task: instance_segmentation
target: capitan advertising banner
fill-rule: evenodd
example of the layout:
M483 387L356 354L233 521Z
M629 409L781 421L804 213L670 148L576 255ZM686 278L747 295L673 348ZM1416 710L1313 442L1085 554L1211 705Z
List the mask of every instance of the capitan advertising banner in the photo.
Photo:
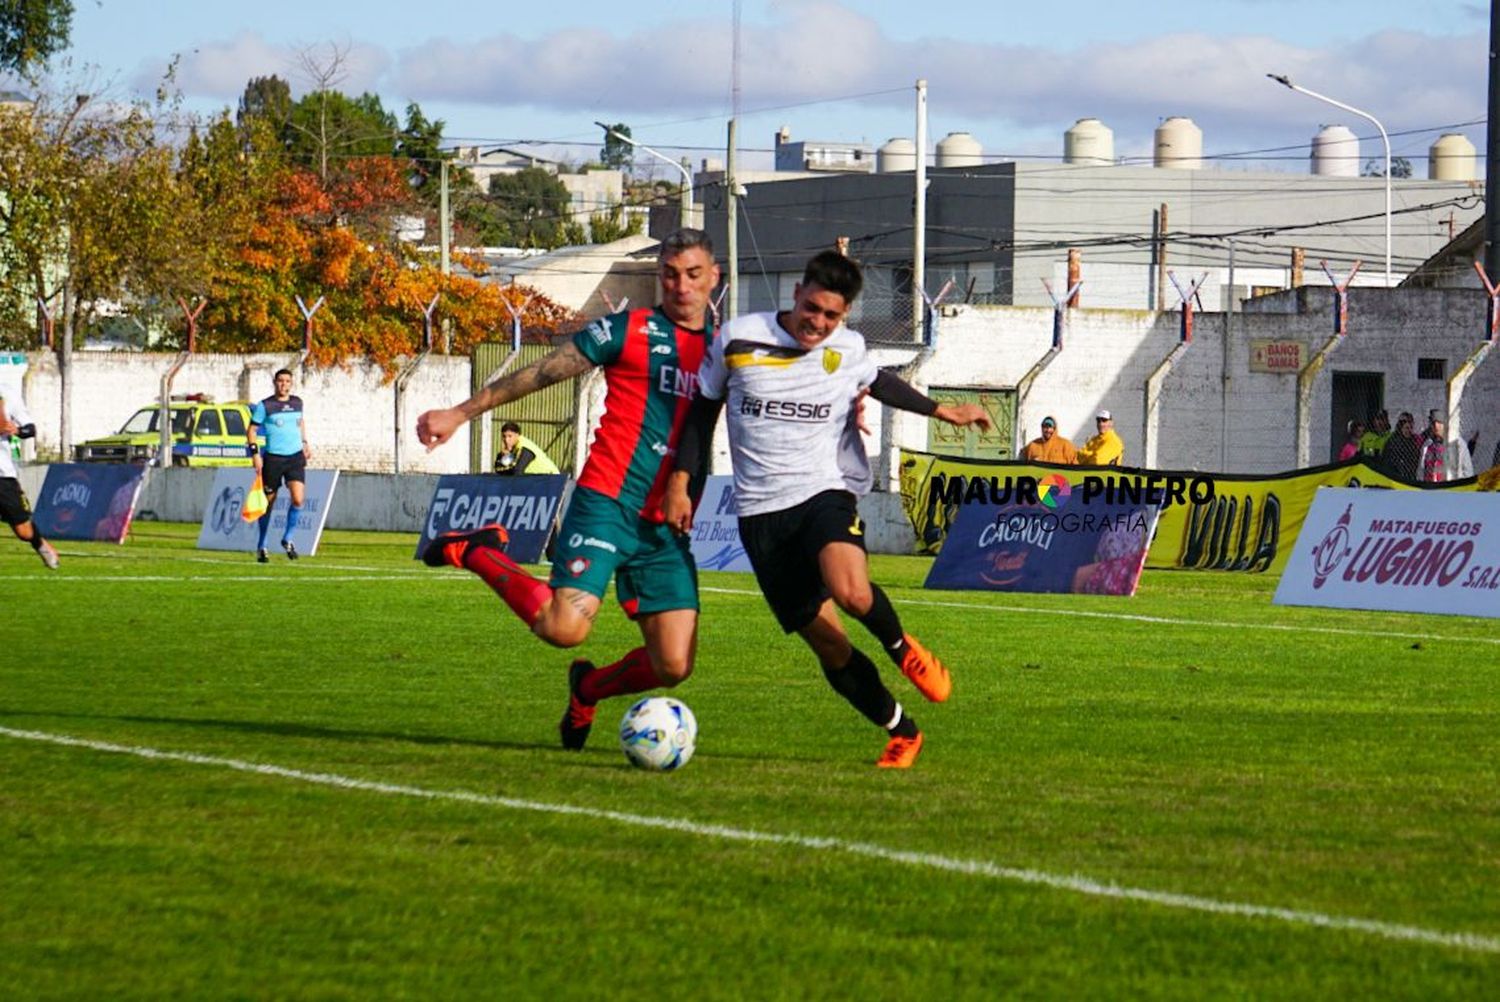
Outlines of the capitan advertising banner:
M1269 475L1243 475L1121 467L1098 468L966 459L903 450L900 468L902 503L916 534L920 552L937 553L960 508L977 501L1008 500L1034 495L1044 477L1063 477L1073 490L1107 499L1137 500L1155 492L1160 498L1161 514L1145 566L1153 568L1189 568L1257 573L1282 570L1317 490L1324 486L1393 488L1425 494L1475 491L1475 478L1443 484L1409 485L1396 481L1360 460Z
M255 474L253 467L223 467L216 470L209 501L206 505L197 545L201 549L254 553L258 540L258 521L245 522L241 516L246 493L250 490ZM307 469L305 474L304 505L290 537L300 556L315 556L338 480L338 470ZM271 506L266 548L275 553L284 534L290 502L290 491L283 484Z
M1468 615L1500 618L1500 494L1477 492L1422 492L1327 489L1318 491L1274 596L1275 604Z
M509 535L508 554L519 563L535 563L540 561L559 514L561 498L568 478L562 474L508 476L482 475L444 475L437 483L414 557L419 558L433 539L446 532L469 531L493 524L503 525Z
M145 477L145 467L132 464L57 463L49 466L32 518L43 536L56 539L105 541L124 543Z
M700 570L747 572L753 571L739 536L738 518L734 494L733 477L727 474L706 477L702 498L694 517L690 541L692 555Z
M974 503L962 505L923 586L931 589L1134 595L1143 567L1159 509L1154 505L1085 497L1062 477L1054 475L1042 481L1039 502Z

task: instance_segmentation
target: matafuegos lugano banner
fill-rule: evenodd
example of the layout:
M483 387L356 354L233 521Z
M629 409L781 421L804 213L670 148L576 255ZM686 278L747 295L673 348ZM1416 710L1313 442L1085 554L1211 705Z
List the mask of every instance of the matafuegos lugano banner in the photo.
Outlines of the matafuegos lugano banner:
M1274 603L1360 609L1456 614L1500 618L1500 494L1481 492L1427 494L1334 488L1318 491L1278 586Z

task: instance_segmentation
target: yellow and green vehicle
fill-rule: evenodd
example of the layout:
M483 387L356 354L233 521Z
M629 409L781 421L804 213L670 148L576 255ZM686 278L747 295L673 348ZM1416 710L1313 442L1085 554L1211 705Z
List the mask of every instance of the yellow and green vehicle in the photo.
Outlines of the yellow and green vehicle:
M216 402L204 393L173 396L170 406L172 465L197 467L250 466L246 435L250 422L250 405L244 401ZM74 454L76 462L155 463L161 446L161 406L154 404L140 408L116 434L93 439L75 446Z

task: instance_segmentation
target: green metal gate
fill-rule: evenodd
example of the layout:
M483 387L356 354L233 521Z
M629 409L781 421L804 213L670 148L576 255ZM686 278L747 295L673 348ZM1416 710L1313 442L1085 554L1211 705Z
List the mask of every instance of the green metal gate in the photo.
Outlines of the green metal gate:
M928 419L928 451L950 456L991 459L1014 459L1013 436L1017 406L1016 389L979 389L968 387L928 387L928 395L942 404L956 405L977 402L990 416L993 428L983 433L975 426L958 428L936 419Z
M507 421L514 421L521 426L523 435L537 442L563 473L574 473L575 440L578 382L576 378L560 382L496 409L473 423L471 430L471 470L475 472L491 472L501 439L500 427ZM509 343L485 343L475 346L473 357L472 392L477 392L510 354ZM556 346L543 344L522 344L518 356L506 371L514 371L537 360ZM483 421L490 421L490 455L481 455Z

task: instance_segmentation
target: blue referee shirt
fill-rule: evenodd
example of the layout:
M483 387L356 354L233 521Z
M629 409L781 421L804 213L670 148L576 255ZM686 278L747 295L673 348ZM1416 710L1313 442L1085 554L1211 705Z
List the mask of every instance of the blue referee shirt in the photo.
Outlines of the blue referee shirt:
M304 449L301 428L303 405L300 397L294 395L283 401L271 396L255 404L251 411L251 423L262 428L265 438L265 452L272 455L283 456L299 453Z

